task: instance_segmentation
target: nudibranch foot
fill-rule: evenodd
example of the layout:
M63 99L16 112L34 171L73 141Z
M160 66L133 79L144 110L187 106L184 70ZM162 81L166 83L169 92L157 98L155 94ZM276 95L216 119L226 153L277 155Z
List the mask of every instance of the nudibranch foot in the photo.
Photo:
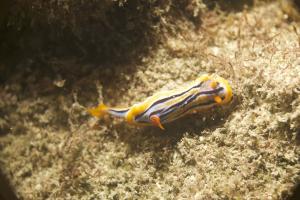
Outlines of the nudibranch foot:
M159 117L160 116L154 115L153 114L150 118L150 119L154 126L156 126L163 130L164 130L166 129L162 126L161 121Z

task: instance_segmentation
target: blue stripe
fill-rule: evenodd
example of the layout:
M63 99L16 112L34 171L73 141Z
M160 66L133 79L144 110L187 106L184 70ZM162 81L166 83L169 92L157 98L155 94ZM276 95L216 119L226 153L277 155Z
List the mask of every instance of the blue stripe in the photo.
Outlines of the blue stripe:
M221 87L219 88L214 90L199 92L199 93L195 95L189 96L183 100L173 105L166 110L165 113L160 116L161 118L162 116L162 118L171 113L175 111L177 107L181 107L182 103L183 105L187 105L197 98L198 96L208 94L213 94L219 92L224 89Z
M191 90L202 86L203 82L201 82L201 83L181 93L174 95L172 95L172 96L161 99L153 103L150 107L140 114L135 117L135 120L137 120L147 112L153 107L158 104L163 103L169 100L180 96L183 95Z

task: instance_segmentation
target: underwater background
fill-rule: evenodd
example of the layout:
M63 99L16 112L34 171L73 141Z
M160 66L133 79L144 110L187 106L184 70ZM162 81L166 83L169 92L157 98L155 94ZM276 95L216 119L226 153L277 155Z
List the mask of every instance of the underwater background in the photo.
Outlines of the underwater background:
M277 1L267 0L165 0L83 0L79 1L63 0L43 1L39 0L17 1L2 0L0 7L0 199L9 199L297 199L299 194L300 169L300 1L286 0ZM101 100L112 106L129 106L141 101L156 92L170 90L195 79L205 73L216 74L227 79L232 87L234 99L230 105L215 108L207 112L189 115L166 125L164 131L154 127L138 127L129 125L122 120L110 118L96 119L87 114L86 109L97 105Z

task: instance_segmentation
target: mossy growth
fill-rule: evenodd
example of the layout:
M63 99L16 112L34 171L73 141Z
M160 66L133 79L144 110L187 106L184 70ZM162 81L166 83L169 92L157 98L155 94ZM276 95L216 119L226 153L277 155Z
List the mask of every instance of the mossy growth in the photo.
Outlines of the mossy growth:
M19 197L25 199L288 199L299 180L300 166L299 162L300 100L299 89L300 81L299 50L300 24L287 18L279 3L274 1L255 1L253 5L248 4L241 9L225 9L219 4L209 7L206 1L129 1L104 1L101 6L92 1L78 1L21 2L27 10L24 18L16 11L10 27L5 26L6 33L17 29L19 19L21 26L17 41L11 40L22 53L19 41L24 41L24 47L29 47L22 38L40 38L41 44L36 57L30 56L34 50L29 50L24 59L17 62L3 62L0 68L5 70L12 66L14 70L3 77L0 89L0 168L9 179ZM233 87L235 99L232 105L189 116L166 126L166 132L153 127L143 128L132 127L118 119L102 119L97 121L88 115L85 110L103 100L107 105L127 106L139 101L159 90L168 90L198 77L202 73L215 73L227 79ZM67 51L73 44L83 48L77 52ZM98 8L106 20L100 14L92 17ZM88 57L101 57L98 63ZM98 26L110 28L98 30L100 35L96 35ZM107 33L110 37L100 38ZM62 53L55 49L56 44ZM85 59L75 55L84 55ZM140 51L140 47L148 50ZM136 34L135 30L143 31ZM81 11L78 6L83 6Z

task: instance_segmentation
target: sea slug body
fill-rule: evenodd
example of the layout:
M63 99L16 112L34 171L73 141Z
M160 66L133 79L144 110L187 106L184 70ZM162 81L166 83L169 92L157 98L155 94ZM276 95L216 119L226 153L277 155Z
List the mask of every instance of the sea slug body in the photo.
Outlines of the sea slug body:
M115 108L109 107L101 103L95 108L88 109L88 111L92 116L101 117L106 114L112 115L112 116L124 118L128 123L138 125L154 125L164 130L163 124L171 122L193 112L200 112L216 106L227 104L231 101L233 96L231 87L227 80L218 76L214 76L205 74L187 85L177 89L159 92L149 97L142 102L133 105L133 106L125 108Z

